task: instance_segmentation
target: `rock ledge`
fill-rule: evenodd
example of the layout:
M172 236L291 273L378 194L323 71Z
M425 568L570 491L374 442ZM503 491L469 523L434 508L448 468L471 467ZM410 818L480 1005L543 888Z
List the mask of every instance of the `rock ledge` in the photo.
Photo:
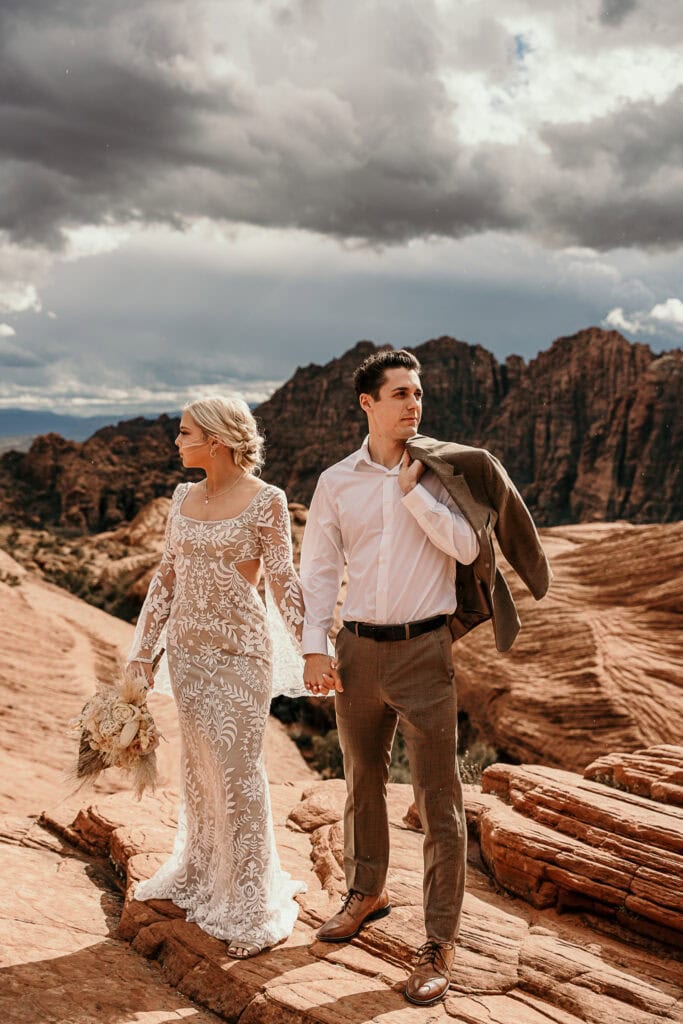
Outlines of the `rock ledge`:
M335 909L343 886L341 838L344 785L338 781L271 784L277 839L285 869L308 882L296 928L288 941L245 963L228 959L225 945L184 920L184 913L165 901L136 902L131 898L134 882L150 874L171 849L176 795L167 791L137 804L124 794L105 797L79 813L75 821L46 816L45 824L90 852L111 859L126 896L118 933L143 956L157 961L169 984L222 1018L247 1024L343 1024L457 1021L466 1024L651 1024L683 1020L683 970L660 935L681 925L676 908L668 907L666 923L636 909L646 927L628 935L629 914L618 914L600 886L617 891L620 867L610 861L634 855L635 846L622 829L608 833L607 822L649 820L649 832L641 836L643 850L652 851L657 836L660 861L644 864L639 874L651 888L661 884L665 857L672 868L677 854L667 840L660 805L575 775L538 768L494 765L485 773L485 793L470 787L467 794L468 818L498 885L476 863L470 866L461 935L452 987L444 1003L424 1010L406 1004L401 993L412 951L422 942L421 836L403 821L410 802L410 787L390 785L392 865L388 882L394 910L388 917L365 928L353 943L336 946L315 942L314 929ZM591 914L558 912L581 887L588 888ZM589 873L575 850L587 837L593 840L591 856L596 869ZM599 831L612 836L614 850L598 843ZM602 921L593 914L604 905L612 914ZM500 886L523 893L525 901L513 898ZM680 809L666 804L675 824ZM639 897L654 906L652 891Z

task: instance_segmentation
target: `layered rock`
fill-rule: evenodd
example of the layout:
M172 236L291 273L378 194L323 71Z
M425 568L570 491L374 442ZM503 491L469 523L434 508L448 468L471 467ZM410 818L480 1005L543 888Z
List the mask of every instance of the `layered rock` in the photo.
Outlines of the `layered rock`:
M535 603L513 572L504 568L524 625L511 651L501 656L495 649L490 625L485 623L452 647L460 706L470 729L512 760L537 762L579 771L607 750L626 750L679 740L683 709L683 668L680 625L683 602L680 580L683 575L683 525L638 526L622 523L559 527L541 532L555 577L547 597ZM463 742L470 743L463 729Z
M94 676L109 673L129 642L132 628L43 582L4 555L0 559L0 632L3 744L0 766L6 785L1 809L13 816L0 822L0 858L3 877L14 880L0 915L0 936L4 951L0 1008L10 1024L28 1021L161 1019L238 1019L249 1024L331 1024L379 1019L389 1022L467 1021L471 1024L580 1024L648 1024L680 1020L682 975L664 930L678 928L675 835L668 841L663 815L675 824L682 809L576 776L532 767L497 766L487 774L493 793L467 789L466 801L473 838L479 834L483 856L511 890L526 877L526 900L511 898L482 871L474 838L453 986L444 1004L422 1011L406 1005L401 990L414 948L422 942L422 837L402 823L412 795L409 786L389 786L392 856L388 883L394 908L390 916L364 929L353 943L339 947L314 942L314 930L337 906L341 889L343 782L317 782L276 723L268 723L266 757L278 847L285 868L308 883L294 932L288 942L244 963L228 959L225 944L207 936L167 901L140 903L130 900L134 880L148 876L172 848L178 795L171 785L179 751L172 703L159 697L154 710L168 742L160 748L171 787L135 803L120 772L109 772L96 795L64 802L60 776L74 753L65 725L91 690ZM638 786L676 785L681 756L670 748L638 752ZM605 779L629 763L624 755L594 768ZM629 910L604 899L603 887L620 885ZM121 907L117 886L127 895L116 941L113 936ZM40 824L32 816L45 807Z
M683 766L681 765L680 748L666 745L632 752L614 752L599 758L585 769L583 777L635 794L648 797L662 803L669 803L683 808Z
M289 784L270 783L277 841L285 869L308 882L308 892L300 897L300 917L288 942L243 963L228 959L225 944L205 934L168 901L132 901L132 887L139 878L148 876L170 852L175 821L173 794L161 794L136 804L121 793L85 807L73 822L59 814L46 815L44 823L91 854L108 857L120 875L126 895L118 936L131 942L134 950L159 964L168 983L226 1020L279 1024L317 1024L340 1021L465 1021L471 1024L576 1024L580 1022L638 1024L681 1020L683 969L672 960L669 943L631 930L627 912L620 924L604 920L582 908L581 915L547 907L547 891L535 885L540 835L546 838L542 852L554 851L558 864L545 857L544 870L575 878L596 876L596 848L586 844L580 853L569 822L583 828L585 819L598 820L612 846L620 849L625 836L607 830L607 822L617 825L620 819L610 814L611 789L588 782L580 815L572 816L571 792L564 800L560 832L516 810L517 848L528 848L527 858L517 858L517 877L528 878L528 901L511 900L474 863L470 864L453 984L443 1004L420 1011L404 1002L402 989L414 948L422 942L422 837L404 826L401 820L410 798L409 786L389 786L392 851L388 886L393 908L389 916L364 928L353 942L337 946L315 942L314 930L336 907L343 882L341 821L345 795L343 782L308 782L294 778ZM513 813L506 801L510 791L482 794L470 786L466 795L468 817L495 872L511 870L509 852L491 823L496 814ZM506 776L507 766L497 766L491 777L500 786L509 777L513 788L531 794L552 780L534 768L512 770L531 774ZM632 840L632 848L648 851L651 831ZM648 821L637 804L632 823ZM565 849L571 860L570 869L559 867ZM561 782L580 788L582 780L572 776Z
M422 432L489 448L503 460L540 524L622 519L638 522L674 521L683 517L683 480L677 466L683 438L683 352L676 350L656 356L646 345L632 344L617 333L592 328L559 340L529 363L514 355L501 364L486 349L447 337L430 340L413 349L422 363L426 397ZM0 454L0 511L13 523L34 526L55 525L78 532L110 530L131 519L152 498L169 495L183 474L172 444L179 421L163 416L156 420L137 419L99 430L83 445L51 435L36 439L28 452ZM320 471L358 447L367 427L352 388L352 370L376 347L366 340L325 365L301 368L256 411L267 437L267 479L285 488L291 501L309 503Z
M218 1018L168 986L159 971L114 935L123 904L111 869L103 859L80 854L75 848L29 819L0 817L0 874L4 882L0 913L0 1010L4 1024L63 1024L67 1021L88 1024L141 1021L158 1024L191 1020L193 1024L217 1024Z
M563 771L543 767L494 765L485 770L482 782L483 795L494 793L498 799L483 801L472 813L480 842L482 855L494 878L507 889L538 907L578 908L616 919L623 926L683 949L683 809ZM640 751L641 756L657 763L663 753L680 774L683 769L683 747ZM587 771L600 772L602 766Z

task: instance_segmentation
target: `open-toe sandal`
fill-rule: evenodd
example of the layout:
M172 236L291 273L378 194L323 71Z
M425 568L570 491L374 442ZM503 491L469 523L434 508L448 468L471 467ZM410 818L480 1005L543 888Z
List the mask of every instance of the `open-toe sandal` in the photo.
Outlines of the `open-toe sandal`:
M244 944L238 942L229 944L227 952L231 958L241 960L253 957L261 953L263 948L255 944L244 943Z

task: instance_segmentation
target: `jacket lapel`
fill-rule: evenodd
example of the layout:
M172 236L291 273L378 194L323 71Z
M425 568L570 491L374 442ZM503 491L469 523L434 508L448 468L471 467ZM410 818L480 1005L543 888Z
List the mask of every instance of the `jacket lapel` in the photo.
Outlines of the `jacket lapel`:
M439 459L442 467L442 472L438 474L444 485L475 531L479 533L486 528L487 518L484 508L476 502L463 475L454 473L453 467Z

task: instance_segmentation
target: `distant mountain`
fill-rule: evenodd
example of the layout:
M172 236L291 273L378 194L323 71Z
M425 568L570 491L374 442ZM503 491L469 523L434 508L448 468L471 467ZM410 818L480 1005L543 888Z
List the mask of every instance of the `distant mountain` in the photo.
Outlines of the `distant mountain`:
M683 475L679 464L683 443L683 353L680 349L656 356L647 345L631 343L618 333L591 328L555 342L530 363L514 355L501 364L484 348L442 336L413 349L423 365L425 393L424 433L486 447L501 458L541 525L621 519L642 523L683 519ZM138 418L100 429L84 443L67 441L53 433L36 439L27 453L10 452L0 456L0 513L9 521L31 525L55 524L80 532L105 530L131 519L147 501L169 493L184 474L172 444L179 420L165 415L153 420ZM375 348L373 342L359 342L351 351L323 366L312 365L302 368L255 411L267 437L266 479L285 488L291 500L309 503L320 471L361 444L366 422L355 400L351 379L354 367Z
M98 429L104 426L118 422L123 418L119 415L81 417L57 414L40 410L36 411L19 408L0 409L0 439L34 437L42 434L56 433L69 440L82 441L88 438Z
M54 433L37 437L27 453L7 452L0 456L0 512L5 520L30 526L57 525L79 533L103 531L131 520L142 507L154 498L168 495L175 484L185 477L173 444L180 420L163 415L154 419L137 418L101 428L83 443L67 440Z
M0 436L0 454L9 451L25 452L29 450L32 443L36 435L9 435L7 436Z

